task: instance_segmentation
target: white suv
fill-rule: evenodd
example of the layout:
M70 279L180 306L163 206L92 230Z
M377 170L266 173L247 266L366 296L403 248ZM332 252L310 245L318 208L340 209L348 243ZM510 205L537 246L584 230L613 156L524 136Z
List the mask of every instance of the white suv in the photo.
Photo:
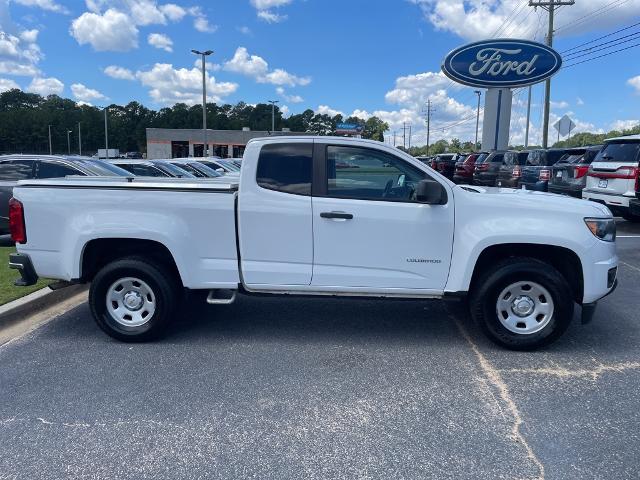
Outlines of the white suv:
M629 211L629 203L635 196L639 173L640 149L640 135L632 135L630 136L607 139L603 148L594 160L589 169L586 186L582 193L582 198L605 204L615 213L622 215L626 219L632 221L640 221L640 218Z

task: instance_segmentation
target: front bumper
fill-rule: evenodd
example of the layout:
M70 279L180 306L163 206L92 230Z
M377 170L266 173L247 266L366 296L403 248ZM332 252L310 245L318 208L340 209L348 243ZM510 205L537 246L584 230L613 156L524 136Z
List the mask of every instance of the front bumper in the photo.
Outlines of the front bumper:
M30 257L26 255L18 253L10 254L9 263L9 268L18 270L22 276L13 283L17 286L30 286L36 284L38 280L38 276L36 273L32 263Z

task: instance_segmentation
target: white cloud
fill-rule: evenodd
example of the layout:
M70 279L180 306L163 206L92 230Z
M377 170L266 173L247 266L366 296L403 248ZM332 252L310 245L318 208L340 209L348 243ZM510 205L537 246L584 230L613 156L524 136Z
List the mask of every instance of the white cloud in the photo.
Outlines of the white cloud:
M84 85L80 83L76 83L71 85L71 90L74 97L81 102L88 103L95 100L103 100L107 98L107 97L98 91L94 89L89 88Z
M251 0L251 4L258 10L264 10L284 6L290 4L294 0Z
M268 64L262 57L255 55L250 55L245 47L239 47L236 51L232 59L226 62L223 67L227 71L238 73L254 78L258 83L268 83L281 86L286 85L291 87L299 85L302 86L308 85L312 80L308 77L299 77L288 72L282 69L277 69L270 71Z
M551 108L556 109L564 109L569 108L569 106L568 102L564 101L550 101Z
M288 17L285 15L279 14L269 10L262 10L257 12L258 18L268 23L279 23L286 20Z
M617 120L613 122L610 126L610 130L615 130L619 131L628 130L632 128L640 125L640 120L634 119L629 120Z
M13 80L4 78L0 78L0 92L2 92L13 89L18 89L20 88L18 84Z
M115 79L128 80L134 80L135 76L132 71L123 67L111 65L104 69L104 73L108 76Z
M86 12L72 22L70 33L77 40L80 45L89 44L97 51L117 51L122 52L137 48L138 44L138 30L135 25L127 15L115 9L109 9L103 14Z
M218 25L211 25L207 17L203 12L201 7L197 6L198 7L191 7L189 10L189 14L194 17L193 25L196 30L203 33L212 33L218 30Z
M26 90L30 92L39 94L43 96L47 96L53 94L57 95L61 95L64 89L64 83L56 78L39 78L37 77L32 79Z
M171 21L177 22L183 19L188 12L182 7L178 5L169 3L170 4L164 4L159 7L160 11Z
M173 65L156 63L149 71L139 71L136 75L143 85L150 88L150 96L158 104L168 105L180 102L192 105L200 102L202 95L202 71L195 67L191 69L182 68L174 70ZM237 84L229 82L217 82L213 76L207 75L207 87L208 101L219 102L223 98L235 92L239 88Z
M168 52L173 52L173 47L172 49L173 44L172 40L166 35L158 33L152 33L148 35L148 41L149 45L153 46L156 48L164 50Z
M48 11L60 13L69 13L67 8L59 4L53 0L12 0L16 3L20 4L24 6L33 7L37 7Z
M585 103L582 99L583 98L577 97L576 101L576 105L578 106L582 106L586 104Z
M165 14L158 6L155 1L147 0L137 0L129 3L130 7L130 14L135 24L143 26L157 24L166 24L167 20Z
M288 102L293 103L300 103L304 101L304 100L301 96L297 95L288 95L283 87L277 87L276 91L282 98Z
M635 92L640 94L640 75L635 77L631 78L626 83L634 88L637 91Z
M247 26L240 26L242 27L237 27L237 30L241 33L245 35L251 35L252 33L251 29Z
M479 40L492 36L526 38L532 38L538 34L538 38L542 38L545 23L539 22L538 16L531 13L532 8L518 0L411 0L422 9L425 17L436 29L451 32L466 40ZM612 0L590 0L587 2L583 1L559 11L556 20L556 34L561 36L606 29L611 26L618 25L635 16L640 8L640 0L627 0L611 8ZM594 11L601 11L602 14L596 17L590 16Z
M17 35L12 35L0 30L0 74L32 76L39 75L39 70L37 65L42 58L41 50L35 41L37 40L38 30L24 30Z
M256 9L258 18L269 23L276 23L281 22L287 19L286 15L274 12L273 9L274 9L288 5L294 0L251 0L251 5Z
M332 108L327 105L319 105L315 111L315 113L320 114L325 114L330 116L333 117L339 114L344 116L343 112Z
M283 105L279 107L279 109L283 117L287 117L290 116L290 110L288 106L287 105Z

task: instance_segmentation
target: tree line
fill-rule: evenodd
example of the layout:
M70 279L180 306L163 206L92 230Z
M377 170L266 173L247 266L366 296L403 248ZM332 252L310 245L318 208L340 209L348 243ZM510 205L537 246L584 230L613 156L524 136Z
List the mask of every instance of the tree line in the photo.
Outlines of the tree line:
M92 154L105 145L104 130L104 108L80 103L54 95L44 96L13 89L0 93L0 153L27 153L40 154L49 153L49 129L50 127L53 153L66 153L68 149L68 131L72 154L78 152L78 128L81 130L83 154ZM108 117L109 148L118 148L122 152L133 151L146 152L146 128L198 129L202 127L202 106L180 103L157 110L150 109L137 102L133 101L123 106L114 104L107 105ZM390 127L376 116L366 120L359 118L315 113L312 109L285 118L277 106L275 112L275 129L288 128L292 131L323 135L334 134L338 123L354 123L363 127L363 137L384 141L384 132ZM248 127L254 130L267 131L271 130L272 108L269 104L250 105L240 101L236 105L207 103L207 126L212 129L237 130Z

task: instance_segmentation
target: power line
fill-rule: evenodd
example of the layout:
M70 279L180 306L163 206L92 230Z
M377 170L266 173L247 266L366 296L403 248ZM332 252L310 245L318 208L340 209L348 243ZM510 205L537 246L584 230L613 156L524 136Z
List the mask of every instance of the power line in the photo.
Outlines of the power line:
M608 4L595 10L592 12L576 19L571 20L571 22L563 25L557 28L556 32L573 29L587 22L591 22L596 18L605 13L619 7L631 0L614 0Z
M559 53L564 54L573 50L580 48L580 47L594 43L602 39L607 38L621 32L632 28L640 25L640 21L636 23L631 25L610 33L597 38L592 40L588 42L583 43L571 48Z
M585 63L601 58L617 53L624 51L640 46L640 43L638 43L633 45L600 55L595 57L583 60L582 61L563 66L562 69L567 68L569 68L580 64Z
M600 51L607 50L616 46L631 42L636 40L639 38L640 32L635 33L607 42L582 50L578 50L575 54L568 55L566 59L568 61L573 61L574 59L584 57ZM621 40L625 38L627 40Z

